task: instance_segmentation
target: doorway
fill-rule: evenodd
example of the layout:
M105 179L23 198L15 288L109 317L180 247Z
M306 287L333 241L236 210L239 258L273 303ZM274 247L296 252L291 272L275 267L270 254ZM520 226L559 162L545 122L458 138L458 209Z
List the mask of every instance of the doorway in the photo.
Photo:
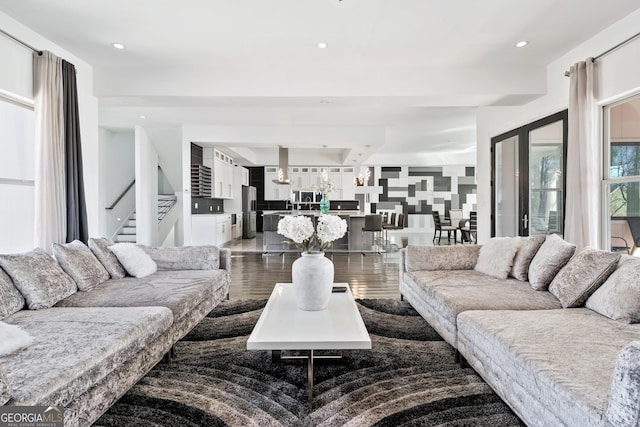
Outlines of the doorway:
M566 164L567 130L567 120L568 112L565 110L502 134L491 139L492 165L492 199L491 232L492 237L521 236L556 233L563 235L565 188L564 172Z

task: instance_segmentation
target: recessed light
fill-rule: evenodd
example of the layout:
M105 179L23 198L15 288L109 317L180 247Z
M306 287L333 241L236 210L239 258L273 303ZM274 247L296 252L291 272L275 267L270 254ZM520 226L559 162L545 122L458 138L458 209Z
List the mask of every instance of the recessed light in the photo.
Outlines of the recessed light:
M523 41L525 40L521 41L515 44L515 47L520 48L525 46L528 45L528 41Z
M120 50L125 49L125 45L124 45L120 43L114 43L111 45L115 48Z
M324 49L328 47L328 44L324 42L321 42L317 44L317 47L321 49Z
M144 115L140 115L139 118L142 119L146 119L146 116Z

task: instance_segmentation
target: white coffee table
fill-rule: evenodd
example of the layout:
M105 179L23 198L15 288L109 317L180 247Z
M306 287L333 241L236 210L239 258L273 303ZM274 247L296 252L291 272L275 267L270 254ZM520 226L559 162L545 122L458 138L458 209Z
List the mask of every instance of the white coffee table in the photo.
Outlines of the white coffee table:
M308 359L308 398L310 403L313 396L313 373L314 359L340 358L342 356L322 356L314 355L314 350L339 350L344 351L360 349L371 349L371 341L352 294L347 283L337 283L333 285L346 287L348 291L341 293L332 293L329 305L324 311L305 311L296 307L295 290L291 283L277 283L263 311L247 342L247 350L271 350L274 362L281 359ZM281 357L281 350L308 350L309 355Z

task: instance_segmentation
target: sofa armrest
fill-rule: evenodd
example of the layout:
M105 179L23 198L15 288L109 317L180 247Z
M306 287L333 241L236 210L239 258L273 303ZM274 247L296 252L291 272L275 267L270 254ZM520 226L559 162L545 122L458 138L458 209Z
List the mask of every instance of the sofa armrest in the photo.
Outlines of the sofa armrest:
M219 251L220 260L219 265L220 263L219 268L222 269L227 270L230 274L231 270L231 250L228 248L220 248Z
M624 427L632 427L640 425L640 341L632 341L621 350L618 356L611 384L609 401L606 415L610 423L615 426Z
M406 253L404 257L404 265L400 268L407 272L424 270L428 271L443 270L470 270L475 267L481 245L430 246L415 246L409 245L406 249Z

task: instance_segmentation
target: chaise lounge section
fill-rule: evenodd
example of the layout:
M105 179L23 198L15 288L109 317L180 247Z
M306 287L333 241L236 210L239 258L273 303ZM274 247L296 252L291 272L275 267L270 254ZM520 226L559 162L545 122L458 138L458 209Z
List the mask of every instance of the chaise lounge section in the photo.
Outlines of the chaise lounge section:
M575 254L571 245L554 235L547 237L531 237L513 241L493 239L484 246L408 247L401 252L400 292L416 309L488 383L528 426L640 426L640 259L614 254L587 248ZM487 268L488 253L493 264ZM516 246L515 252L507 246Z
M79 290L57 302L52 307L30 310L24 307L0 320L10 325L17 325L34 338L34 344L0 358L0 404L58 406L64 408L65 426L90 425L169 352L174 344L185 335L228 295L230 283L230 251L210 246L175 248L153 248L138 246L155 264L159 271L142 277L122 277L125 269L115 264L117 258L108 252L103 252L101 261L107 270L116 276L86 290ZM20 279L22 272L8 268L9 275L2 274L0 288L14 285L13 277ZM108 249L112 242L104 241L98 243L102 250ZM88 268L76 268L75 275L76 284L81 282L77 275ZM57 260L67 267L68 258ZM88 256L82 247L82 257Z

